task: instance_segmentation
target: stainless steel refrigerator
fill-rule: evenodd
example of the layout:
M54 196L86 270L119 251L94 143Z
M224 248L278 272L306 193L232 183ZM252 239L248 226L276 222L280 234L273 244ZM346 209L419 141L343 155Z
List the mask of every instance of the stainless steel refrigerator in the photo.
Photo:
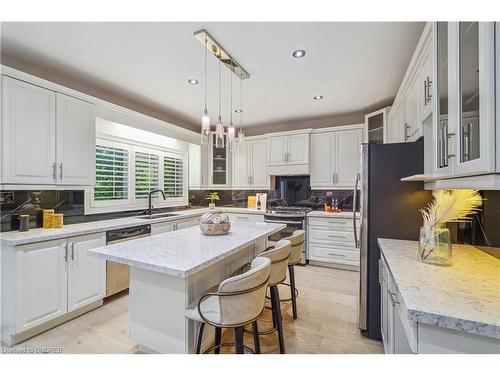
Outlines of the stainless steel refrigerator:
M359 307L359 328L365 336L381 340L380 316L380 300L379 269L378 264L380 253L376 238L387 238L417 240L422 221L419 209L425 207L432 199L431 191L425 191L422 182L401 182L400 178L424 173L424 147L422 139L413 143L375 144L363 144L361 148L361 173L358 181L360 189L359 205L360 213L360 232L355 234L356 245L360 248L360 284ZM357 225L355 221L354 226L355 232Z

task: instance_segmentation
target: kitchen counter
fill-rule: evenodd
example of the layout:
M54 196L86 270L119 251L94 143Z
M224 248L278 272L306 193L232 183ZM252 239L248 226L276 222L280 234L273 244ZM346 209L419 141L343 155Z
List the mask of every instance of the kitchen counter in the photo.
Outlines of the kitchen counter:
M233 221L228 235L212 236L203 235L197 226L175 231L118 243L88 250L89 255L139 268L166 274L177 277L185 278L235 252L248 246L257 239L267 237L287 227L282 224L238 222Z
M343 211L339 213L326 212L323 210L314 210L307 213L308 218L309 217L317 217L336 218L334 217L341 218L352 218L353 216L353 212L351 211ZM359 212L356 212L356 217L359 217Z
M378 239L379 246L382 254L393 277L408 312L407 320L488 337L500 340L500 261L489 255L471 246L453 244L454 265L449 267L442 267L424 263L419 260L417 252L419 242L387 239Z
M107 231L134 226L159 223L184 219L199 216L208 211L208 208L198 208L194 209L188 209L171 212L176 214L176 216L151 219L142 219L135 216L115 219L103 220L66 225L62 228L58 229L46 229L38 228L25 232L13 231L0 233L1 245L6 245L13 246L44 241L52 240ZM253 209L230 207L217 207L216 211L240 213L264 214L264 212Z
M197 304L200 298L212 287L229 277L243 265L251 261L260 253L266 249L268 236L286 227L284 224L233 221L229 234L220 236L204 236L197 227L191 227L88 250L88 255L128 265L130 266L129 309L130 338L138 344L141 351L147 353L193 353L196 334L199 323L186 317L186 309ZM206 347L212 344L213 337L206 335L202 346Z

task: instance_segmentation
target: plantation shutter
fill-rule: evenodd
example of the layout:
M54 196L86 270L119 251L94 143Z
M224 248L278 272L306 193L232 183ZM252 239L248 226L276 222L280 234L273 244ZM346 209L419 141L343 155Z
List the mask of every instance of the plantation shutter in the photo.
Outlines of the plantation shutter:
M166 198L182 198L184 189L183 190L184 185L183 160L180 156L173 155L169 155L163 157L164 175L164 190Z
M135 152L135 198L147 198L150 191L159 188L159 155L142 152Z
M94 190L94 201L113 200L123 200L128 198L128 150L119 148L96 145L96 184Z

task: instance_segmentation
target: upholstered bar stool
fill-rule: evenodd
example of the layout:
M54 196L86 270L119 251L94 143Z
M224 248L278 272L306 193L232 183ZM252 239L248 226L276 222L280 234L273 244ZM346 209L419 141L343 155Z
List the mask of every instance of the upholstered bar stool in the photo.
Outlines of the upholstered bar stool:
M305 230L297 230L292 233L292 235L283 239L291 241L291 253L288 262L288 267L289 279L290 283L281 283L290 287L291 299L282 299L281 302L287 302L291 300L292 303L293 319L297 319L297 304L296 299L298 295L298 290L295 285L294 266L300 263L302 259L305 240Z
M270 247L260 254L256 259L263 258L268 258L271 262L271 267L268 285L270 290L272 315L273 319L273 329L262 331L258 331L258 327L256 325L252 327L252 332L255 338L256 330L260 336L278 331L279 346L281 355L285 353L285 345L279 293L278 285L286 279L288 260L290 256L291 248L291 241L282 239L278 241L275 246Z
M245 349L253 353L260 353L259 337L257 333L253 334L255 351L243 344L243 326L252 323L254 332L258 332L257 320L264 308L266 291L270 278L271 260L261 257L253 260L248 271L242 274L224 280L219 286L217 292L207 293L201 297L196 308L186 309L186 318L200 322L195 352L200 353L205 323L215 327L215 345L207 349L204 353L212 351L219 353L222 346L235 346L237 354L243 354ZM233 328L235 333L235 343L220 344L222 328Z

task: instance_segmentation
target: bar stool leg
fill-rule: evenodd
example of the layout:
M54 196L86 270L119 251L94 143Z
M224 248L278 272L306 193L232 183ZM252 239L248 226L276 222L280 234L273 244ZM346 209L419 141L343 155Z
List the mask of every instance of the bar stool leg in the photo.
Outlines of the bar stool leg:
M291 296L293 313L293 319L297 319L297 307L295 289L295 283L294 268L293 264L288 266L289 271L290 283Z
M222 328L218 327L215 327L215 345L218 346L221 344L221 334ZM214 354L220 354L220 347L216 347Z
M236 350L236 354L244 354L244 350L243 335L244 334L243 327L236 327L235 329L234 327L235 338Z
M271 306L272 318L273 324L273 328L276 328L277 326L276 313L276 305L275 296L272 291L272 287L270 287L270 292Z
M274 294L275 307L276 313L276 320L278 332L278 337L279 341L280 351L281 354L285 354L285 345L284 336L281 313L280 302L279 291L277 286L272 286L271 288L271 292L272 296Z
M260 345L260 340L258 330L258 325L257 320L252 323L252 329L254 344L255 353L257 354L261 354Z
M195 353L198 354L200 354L201 350L201 346L202 342L203 333L205 325L204 321L203 323L200 324L198 332L198 336L196 345L196 349Z

